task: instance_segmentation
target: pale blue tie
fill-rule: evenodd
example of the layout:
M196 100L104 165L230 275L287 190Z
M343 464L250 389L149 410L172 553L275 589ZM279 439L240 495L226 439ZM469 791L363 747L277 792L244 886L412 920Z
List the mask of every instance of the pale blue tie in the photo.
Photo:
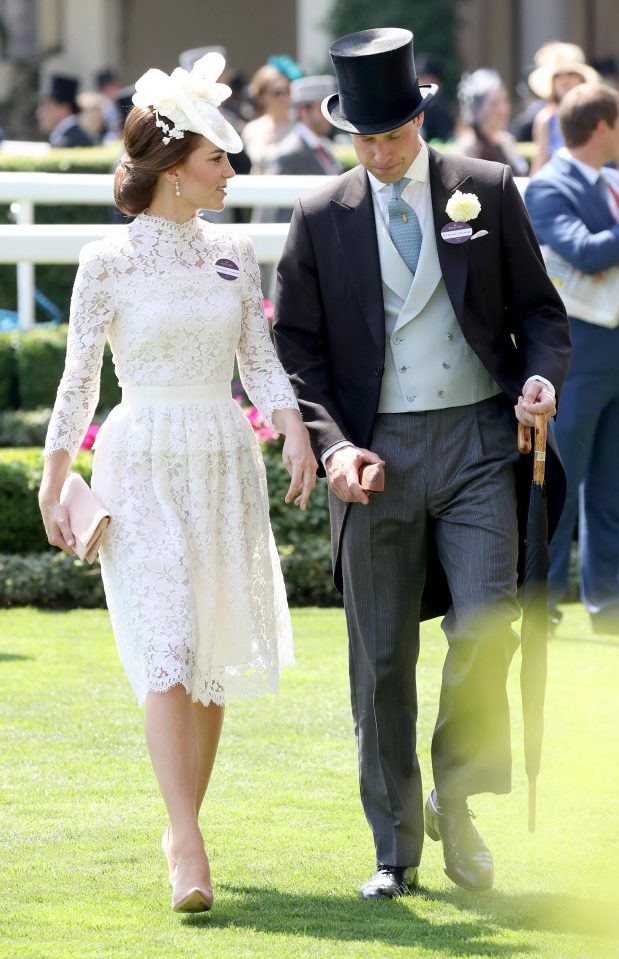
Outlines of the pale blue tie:
M400 197L406 185L410 182L410 178L405 177L391 184L391 191L388 203L389 225L391 238L394 245L407 267L414 276L417 268L422 242L422 233L418 218L414 210Z

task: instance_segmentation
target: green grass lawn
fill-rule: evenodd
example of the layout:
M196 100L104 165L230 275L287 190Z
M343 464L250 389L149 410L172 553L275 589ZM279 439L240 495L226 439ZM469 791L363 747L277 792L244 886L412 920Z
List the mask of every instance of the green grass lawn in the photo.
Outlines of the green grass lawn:
M617 747L619 640L592 636L583 608L571 605L549 649L550 667L544 761L539 787L538 833L528 835L516 661L512 672L514 792L508 797L482 796L472 800L478 826L494 851L497 877L494 891L480 896L456 889L443 874L439 844L425 843L420 894L391 902L362 902L356 889L373 871L373 849L358 798L355 750L348 699L344 618L340 610L300 610L293 612L299 666L285 673L280 697L229 706L220 753L203 818L216 895L214 912L194 918L171 914L164 859L158 846L165 818L143 743L141 715L118 663L106 612L53 613L22 609L0 612L0 956L13 959L239 957L326 957L330 959L470 957L596 959L619 956L618 836L619 754ZM424 627L419 673L422 768L430 786L429 744L445 643L436 621Z

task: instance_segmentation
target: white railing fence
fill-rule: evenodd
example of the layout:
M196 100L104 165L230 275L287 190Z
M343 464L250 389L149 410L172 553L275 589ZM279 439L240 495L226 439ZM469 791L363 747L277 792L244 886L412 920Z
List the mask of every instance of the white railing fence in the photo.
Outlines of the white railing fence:
M34 264L39 263L76 263L81 249L86 243L123 229L121 225L107 224L38 225L33 222L35 205L75 204L113 207L113 174L2 173L0 177L0 204L10 204L16 224L0 226L0 263L17 264L17 286L19 325L24 330L34 325ZM239 176L229 180L226 207L291 207L298 196L325 185L328 179L323 176ZM226 229L250 236L260 263L275 263L279 259L288 230L288 224L251 223L239 225L226 224ZM527 180L517 177L516 182L522 193Z

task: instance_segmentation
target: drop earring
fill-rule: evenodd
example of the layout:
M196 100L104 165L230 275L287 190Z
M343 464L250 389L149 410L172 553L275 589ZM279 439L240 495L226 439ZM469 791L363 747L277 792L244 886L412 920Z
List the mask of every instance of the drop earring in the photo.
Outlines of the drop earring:
M177 176L174 182L175 192L176 197L179 198L181 197L181 193L179 180Z

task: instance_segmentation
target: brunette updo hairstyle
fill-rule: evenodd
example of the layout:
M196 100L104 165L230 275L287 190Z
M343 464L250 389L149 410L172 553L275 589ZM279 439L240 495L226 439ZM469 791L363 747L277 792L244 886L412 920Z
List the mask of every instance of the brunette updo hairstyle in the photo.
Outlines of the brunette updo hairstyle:
M123 213L134 216L143 212L151 203L159 175L184 161L201 144L202 138L199 134L186 131L181 139L171 138L168 144L163 143L164 132L156 124L156 115L152 109L134 106L128 114L124 129L124 143L126 152L122 157L116 170L114 184L114 197L116 205Z

